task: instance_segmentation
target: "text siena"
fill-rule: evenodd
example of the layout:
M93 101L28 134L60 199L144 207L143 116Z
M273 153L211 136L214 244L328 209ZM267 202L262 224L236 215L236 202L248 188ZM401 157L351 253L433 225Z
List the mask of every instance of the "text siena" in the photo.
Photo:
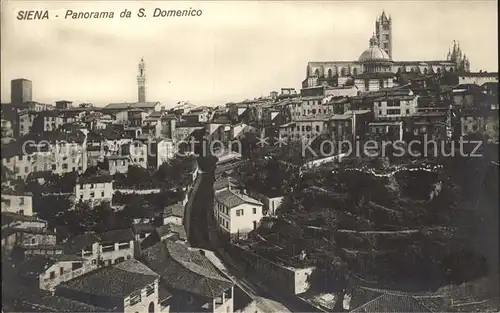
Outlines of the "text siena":
M49 14L48 10L31 10L27 11L18 11L17 18L19 20L38 20L49 19Z

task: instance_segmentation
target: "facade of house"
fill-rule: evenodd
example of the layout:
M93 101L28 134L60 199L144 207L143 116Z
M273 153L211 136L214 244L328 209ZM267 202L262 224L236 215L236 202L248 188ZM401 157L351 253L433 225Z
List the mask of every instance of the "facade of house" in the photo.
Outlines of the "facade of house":
M201 253L199 249L191 249L185 245L166 240L168 241L159 242L143 251L141 258L145 264L161 276L160 284L172 295L171 311L176 312L180 311L187 312L218 312L223 313L234 312L234 283L222 276L218 270L213 266L206 256Z
M263 204L259 201L230 189L215 194L214 209L214 215L221 231L229 237L243 237L251 231L257 228L259 223L263 216Z
M58 285L56 288L56 295L115 311L131 313L140 312L160 312L159 293L159 275L137 260L132 259L113 266L101 268L85 275L77 277L71 280Z
M179 202L169 206L165 208L163 213L162 216L162 225L165 225L170 223L178 225L183 225L184 216L185 212L185 208L183 204Z
M31 193L20 193L13 191L15 190L10 190L3 188L1 195L1 212L8 212L17 214L22 215L31 216L33 215L32 202L32 197Z
M124 261L133 258L134 254L135 237L131 229L124 229L122 230L114 230L99 234L91 233L82 234L69 239L64 245L66 254L75 254L82 257L87 260L93 265L107 265L116 264Z
M106 173L98 173L98 174L79 178L74 188L74 192L76 201L90 204L92 207L100 203L105 202L109 202L111 203L114 191L113 186L113 180L111 176Z
M21 275L26 281L25 283L38 286L41 290L53 291L57 285L89 272L97 268L97 266L92 266L86 262L82 257L71 255L58 254L60 255L37 255L27 258L19 264L19 271Z

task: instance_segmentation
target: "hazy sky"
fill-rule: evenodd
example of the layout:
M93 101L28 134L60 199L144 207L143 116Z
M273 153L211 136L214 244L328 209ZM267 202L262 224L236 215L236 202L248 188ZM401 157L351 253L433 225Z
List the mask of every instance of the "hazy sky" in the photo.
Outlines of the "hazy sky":
M113 102L137 101L136 75L138 62L143 56L147 65L147 101L160 101L170 106L183 99L199 105L212 105L266 95L272 90L288 87L300 88L309 61L356 60L368 45L368 41L374 31L375 18L384 10L393 17L393 60L429 60L444 59L454 39L458 40L471 62L471 70L498 71L497 22L497 1L383 1L266 2L262 1L232 2L90 1L16 1L2 1L1 15L1 102L10 102L10 79L25 78L33 80L33 97L35 101L50 103L62 99L101 105ZM66 20L62 17L68 9L75 11L114 11L116 18L109 20ZM154 8L185 9L190 8L203 10L203 16L152 18ZM51 20L16 20L18 10L49 9ZM123 9L130 9L134 16L129 19L117 18ZM137 18L136 13L139 7L146 8L147 18Z

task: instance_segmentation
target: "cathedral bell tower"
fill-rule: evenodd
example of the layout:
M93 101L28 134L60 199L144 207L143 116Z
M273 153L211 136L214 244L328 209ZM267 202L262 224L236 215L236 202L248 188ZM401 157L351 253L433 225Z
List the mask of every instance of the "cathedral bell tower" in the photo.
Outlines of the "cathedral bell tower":
M146 92L145 85L146 79L145 68L145 64L143 58L141 58L141 60L138 66L138 74L137 78L138 92L138 102L141 103L145 103L146 101Z
M383 11L380 17L376 19L375 28L375 32L379 47L385 51L392 61L392 21L391 16L387 17L384 11Z

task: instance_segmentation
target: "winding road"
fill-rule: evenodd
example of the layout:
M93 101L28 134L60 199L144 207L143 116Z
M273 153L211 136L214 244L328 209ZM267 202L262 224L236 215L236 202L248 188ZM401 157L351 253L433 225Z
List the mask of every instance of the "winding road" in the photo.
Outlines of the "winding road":
M214 223L213 216L210 215L212 211L213 195L214 169L210 169L204 168L199 176L200 181L193 190L188 209L190 222L189 242L191 246L205 250L205 254L214 265L223 273L235 282L236 286L242 290L253 299L254 299L259 312L303 312L305 309L301 306L291 302L295 302L278 295L252 277L241 268L224 250L222 241L219 239L218 232L212 223Z

